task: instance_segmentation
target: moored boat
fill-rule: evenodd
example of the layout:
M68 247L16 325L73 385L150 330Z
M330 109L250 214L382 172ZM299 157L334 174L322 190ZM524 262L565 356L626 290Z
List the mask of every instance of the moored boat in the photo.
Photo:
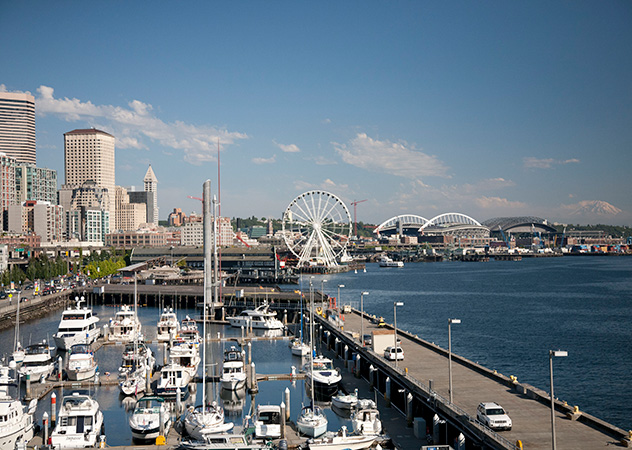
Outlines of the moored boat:
M144 396L137 401L133 412L129 420L129 425L131 429L133 439L140 441L154 440L163 432L166 437L171 426L171 416L163 398L156 396Z
M382 430L382 425L379 412L376 408L367 408L365 409L360 409L355 412L352 417L352 423L354 434L374 436L381 434Z
M164 309L157 324L157 340L160 342L168 342L175 338L180 329L180 323L177 317L172 308L164 308Z
M58 416L56 425L50 437L51 447L55 449L69 449L95 447L99 441L99 436L104 434L104 424L103 415L100 410L98 402L87 395L74 391L71 395L67 395L63 397Z
M342 379L342 376L339 370L333 366L333 362L332 360L321 355L314 358L303 367L307 378L313 380L313 385L314 393L324 397L330 397L334 395L338 392L339 384Z
M0 417L3 419L0 425L0 448L5 449L13 449L23 444L26 449L26 443L33 438L35 425L34 416L37 405L37 399L33 399L26 408L23 406L19 399L10 395L9 390L11 387L18 388L9 375L10 368L6 366L0 366Z
M370 448L375 440L375 436L353 435L346 435L346 427L343 426L337 434L332 436L325 436L318 439L310 439L308 442L309 449L345 450L358 450Z
M233 390L237 390L245 386L246 379L246 375L242 352L234 346L225 351L220 382L223 389Z
M89 345L85 344L75 344L70 349L70 353L66 370L67 379L74 381L80 381L89 379L95 376L98 369L98 365L91 350Z
M186 368L176 363L171 363L161 368L160 375L156 388L156 394L163 397L176 396L179 388L183 399L188 396L188 386L192 378Z
M254 329L275 330L280 330L284 329L283 323L277 319L274 312L269 311L269 305L265 303L252 310L244 310L239 315L227 318L231 326L236 327L250 327Z
M117 311L114 318L110 319L108 340L118 342L127 342L131 341L139 336L141 332L142 326L137 316L136 312L127 305L123 305L119 311Z
M386 255L382 255L378 261L379 266L382 267L404 267L404 263L401 261L395 261Z
M327 431L328 421L321 408L315 405L303 407L301 412L296 422L297 428L301 434L312 437L319 437Z
M76 307L64 310L59 323L57 333L53 336L57 349L67 350L76 344L92 344L99 336L102 330L97 325L99 321L98 317L94 315L92 309L81 307L81 303L85 300L76 297Z
M199 405L195 407L189 407L184 416L184 425L187 432L195 441L207 442L212 435L229 432L235 425L231 422L225 422L225 418L223 408L213 401L210 405Z
M42 378L46 378L53 372L55 365L50 349L46 341L42 341L42 343L30 345L26 348L23 362L18 372L24 381L26 380L26 376L29 375L31 381L36 381Z
M256 415L254 419L255 433L255 437L259 439L277 439L281 437L281 424L282 420L281 411L281 407L277 405L257 405Z

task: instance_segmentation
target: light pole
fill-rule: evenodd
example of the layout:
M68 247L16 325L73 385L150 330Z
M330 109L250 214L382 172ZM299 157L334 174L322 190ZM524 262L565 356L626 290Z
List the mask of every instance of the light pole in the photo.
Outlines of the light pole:
M325 279L322 279L321 282L321 308L325 309L324 308L324 283L325 283L329 280Z
M397 368L398 362L398 355L399 355L397 347L397 328L396 313L396 309L398 306L402 306L405 304L402 302L395 302L393 303L394 307L394 339L395 361L395 368Z
M550 386L551 408L551 419L552 441L552 450L556 450L556 444L555 421L554 393L553 380L553 357L564 357L568 356L568 352L559 350L555 351L553 350L549 350L549 356L550 378Z
M451 404L453 402L453 398L452 375L452 365L451 342L451 324L460 324L462 320L458 319L448 319L448 337L449 343L448 347L449 365L449 400Z
M338 295L337 299L336 306L341 305L342 305L341 301L340 300L340 288L344 288L346 286L342 284L339 284L338 287Z
M364 334L363 329L364 331L363 324L364 320L363 313L363 296L365 295L369 295L369 292L361 292L361 339L361 343L363 348L365 344L364 338Z

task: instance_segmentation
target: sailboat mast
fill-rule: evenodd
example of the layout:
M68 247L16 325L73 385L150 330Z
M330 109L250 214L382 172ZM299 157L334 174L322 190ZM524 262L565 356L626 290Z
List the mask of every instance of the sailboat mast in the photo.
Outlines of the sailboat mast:
M202 415L205 411L207 402L206 395L206 378L207 374L206 359L206 353L207 337L206 333L207 311L207 304L208 300L212 294L212 282L211 278L212 274L211 265L211 212L210 208L211 196L211 180L206 180L203 185L203 212L204 254L204 291L203 314L203 348L202 360L203 370L202 399L203 406Z
M310 280L310 377L311 383L312 411L313 415L315 413L314 386L314 365L313 361L314 353L314 335L313 324L314 320L313 311L314 307L313 300L313 286L311 278Z

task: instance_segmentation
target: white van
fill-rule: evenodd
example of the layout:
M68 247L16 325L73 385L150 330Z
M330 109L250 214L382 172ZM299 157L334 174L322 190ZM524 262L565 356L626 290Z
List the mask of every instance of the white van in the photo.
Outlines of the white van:
M384 353L384 357L387 359L392 361L397 360L404 360L404 354L403 349L399 346L398 345L396 349L394 346L390 346L385 349Z

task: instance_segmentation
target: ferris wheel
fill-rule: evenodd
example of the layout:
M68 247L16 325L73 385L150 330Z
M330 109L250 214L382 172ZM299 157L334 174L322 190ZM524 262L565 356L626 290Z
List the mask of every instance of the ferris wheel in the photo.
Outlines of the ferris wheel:
M284 240L291 252L299 258L298 267L314 264L330 267L337 266L345 250L351 236L352 226L350 214L346 206L336 195L323 191L308 191L295 198L284 211L282 224Z

